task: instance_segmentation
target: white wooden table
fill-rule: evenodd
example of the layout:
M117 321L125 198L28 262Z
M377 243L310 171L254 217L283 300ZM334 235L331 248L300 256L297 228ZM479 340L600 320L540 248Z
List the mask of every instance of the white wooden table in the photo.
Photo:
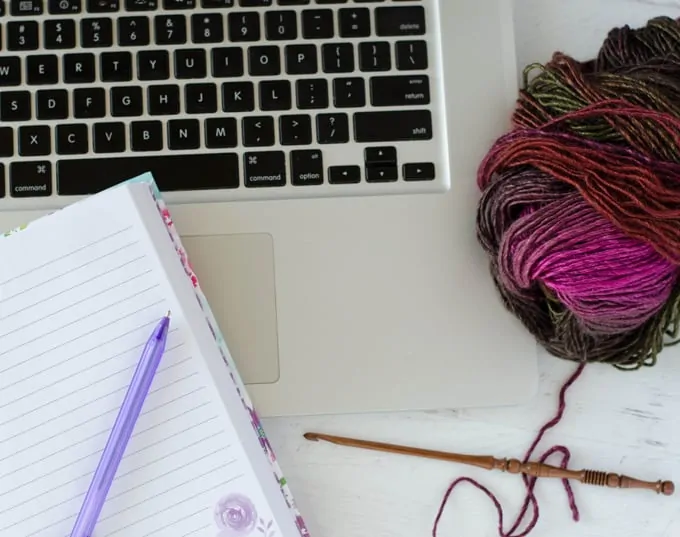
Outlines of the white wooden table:
M429 537L436 511L450 481L462 475L475 477L498 494L507 512L507 525L513 522L524 493L520 477L448 464L306 442L301 436L305 431L314 430L400 443L418 443L423 447L521 458L538 427L554 412L558 388L573 370L573 366L541 353L540 360L541 380L538 398L527 406L495 409L265 420L265 426L314 537ZM657 367L634 373L623 373L607 366L590 367L571 391L565 420L545 438L544 448L558 442L572 449L572 467L610 470L650 480L662 478L680 481L680 433L674 430L680 423L680 347L664 352ZM660 13L680 18L680 0L515 0L518 66L547 59L558 49L583 60L593 55L610 27L623 24L640 25ZM544 537L680 537L680 492L669 498L649 492L605 489L573 484L582 519L574 524L560 481L541 481L537 487L542 517L533 535ZM465 484L451 498L440 525L440 537L489 537L498 535L495 509L482 493Z

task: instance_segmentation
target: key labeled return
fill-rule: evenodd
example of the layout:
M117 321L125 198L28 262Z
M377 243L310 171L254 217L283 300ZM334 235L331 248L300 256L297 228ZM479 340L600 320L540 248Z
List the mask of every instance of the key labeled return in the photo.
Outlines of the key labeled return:
M405 106L412 105L417 106L429 104L431 100L429 78L423 75L415 75L411 76L379 76L371 78L370 84L371 88L371 102L373 106Z

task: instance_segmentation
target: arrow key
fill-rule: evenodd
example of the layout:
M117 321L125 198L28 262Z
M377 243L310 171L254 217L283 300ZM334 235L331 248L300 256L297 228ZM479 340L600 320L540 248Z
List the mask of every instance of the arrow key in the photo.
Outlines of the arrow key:
M329 182L332 184L346 184L359 183L361 178L361 170L359 166L333 166L329 168Z
M397 166L397 155L396 148L391 146L383 146L381 147L369 147L365 149L365 163L367 167L378 166Z
M405 181L415 181L434 180L436 176L435 171L435 167L433 163L410 163L403 166L403 173Z
M395 166L374 166L366 168L366 181L371 183L382 182L392 182L398 180L398 168Z

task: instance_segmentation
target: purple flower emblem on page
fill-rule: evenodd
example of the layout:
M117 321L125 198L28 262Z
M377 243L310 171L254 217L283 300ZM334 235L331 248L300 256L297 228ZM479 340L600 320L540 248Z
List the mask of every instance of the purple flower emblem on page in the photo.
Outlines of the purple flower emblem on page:
M217 537L241 537L250 534L253 530L257 522L257 512L255 506L249 498L241 494L232 494L222 498L216 505L214 515L217 526L222 530Z

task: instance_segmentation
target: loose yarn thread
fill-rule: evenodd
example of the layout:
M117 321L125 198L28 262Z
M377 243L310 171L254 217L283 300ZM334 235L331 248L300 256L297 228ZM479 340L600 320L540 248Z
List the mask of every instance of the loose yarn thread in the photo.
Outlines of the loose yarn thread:
M567 391L582 374L587 363L606 363L627 371L655 365L663 348L680 342L680 21L659 16L637 30L626 26L610 30L596 58L582 63L558 51L547 64L528 66L512 119L513 128L493 145L479 167L477 182L481 192L477 218L477 238L490 259L490 273L505 305L552 355L579 364L560 391L556 416L541 428L523 459L528 461L546 433L564 418ZM522 476L527 494L514 525L505 532L503 508L495 495L485 486L465 476L454 480L445 493L431 532L434 537L452 491L461 483L470 483L488 496L498 512L500 537L526 537L535 527L539 518L538 500L534 494L536 478ZM544 452L539 459L542 463L555 454L561 455L560 466L567 467L571 454L566 446L556 445ZM563 482L574 521L580 518L570 483ZM519 529L531 507L531 517L523 530Z

